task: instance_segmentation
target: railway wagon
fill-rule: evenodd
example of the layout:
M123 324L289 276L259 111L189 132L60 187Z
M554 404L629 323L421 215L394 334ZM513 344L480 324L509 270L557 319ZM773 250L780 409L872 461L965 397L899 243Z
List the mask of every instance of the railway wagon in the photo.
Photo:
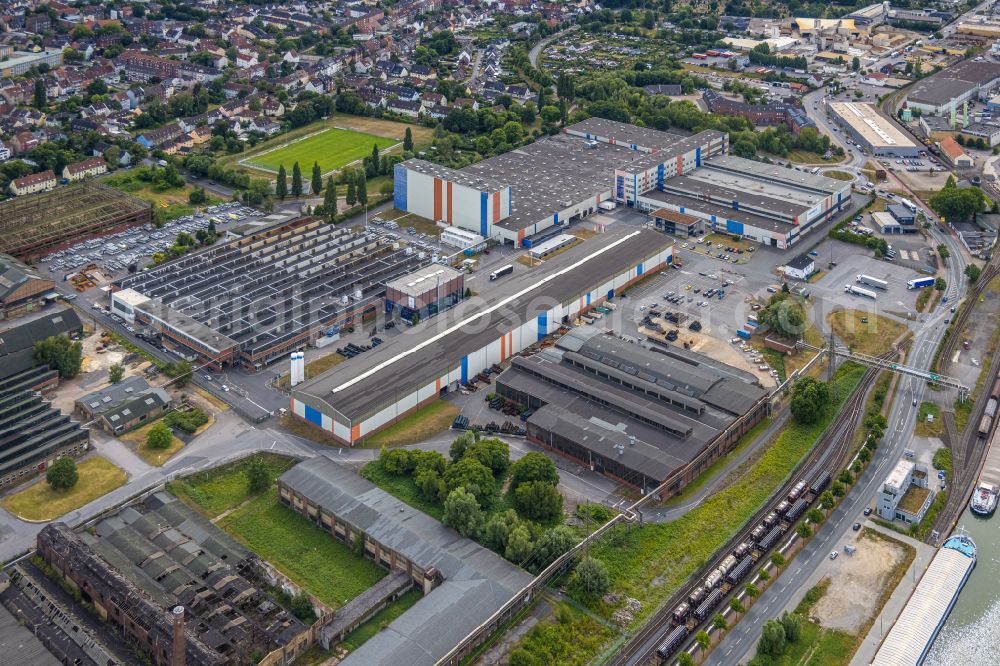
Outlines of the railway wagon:
M755 527L751 534L751 540L757 543L765 536L768 530L767 526L763 524L760 524L756 527Z
M735 554L731 554L725 558L720 565L718 569L722 570L723 574L728 573L731 569L737 565L738 559Z
M691 609L690 603L683 602L675 608L672 615L672 621L675 626L683 624L690 615Z
M763 523L766 527L770 528L777 524L779 520L779 517L776 511L772 511L764 518Z
M720 568L716 568L707 576L703 584L703 588L707 591L715 588L722 582L725 572Z
M992 425L992 419L989 415L984 415L981 420L979 425L978 432L979 436L984 438L988 436Z
M734 549L733 554L736 558L741 560L745 558L752 550L752 542L743 542L738 546Z
M783 534L783 530L780 525L776 525L761 541L759 545L760 550L765 552L771 549L777 542Z
M997 398L991 397L988 402L984 414L992 418L996 415L997 406L998 402Z
M788 494L787 499L789 502L794 503L805 491L807 487L807 480L801 480L793 487L792 491Z
M779 515L783 516L788 510L791 506L791 504L788 500L784 500L777 505L776 509L775 507L775 512Z
M1000 374L995 382L992 391L991 397L995 398L1000 401Z
M830 471L821 471L810 487L810 493L817 497L823 492L830 483L832 477Z
M700 622L708 618L721 601L723 592L719 589L713 589L701 603L693 613L694 618Z
M688 602L692 608L697 608L707 594L706 588L704 586L700 586L692 591L688 598Z
M809 505L808 499L802 498L794 504L786 515L786 520L791 523L796 521L804 514Z
M734 569L727 574L726 579L727 582L732 585L737 585L745 578L752 568L754 564L754 560L751 558L746 558L739 563Z
M668 632L665 638L658 647L656 653L661 662L666 660L680 647L689 632L686 627L682 625L673 628L670 632Z

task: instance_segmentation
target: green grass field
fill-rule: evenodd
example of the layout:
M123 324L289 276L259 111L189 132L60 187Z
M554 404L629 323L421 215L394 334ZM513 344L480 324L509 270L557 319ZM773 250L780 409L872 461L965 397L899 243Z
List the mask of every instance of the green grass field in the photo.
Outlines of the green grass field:
M275 171L283 164L290 177L293 164L298 162L303 173L304 180L310 178L312 163L318 162L323 173L325 174L371 154L372 144L377 144L380 151L401 141L350 130L330 128L309 137L263 154L249 157L244 161L247 165Z

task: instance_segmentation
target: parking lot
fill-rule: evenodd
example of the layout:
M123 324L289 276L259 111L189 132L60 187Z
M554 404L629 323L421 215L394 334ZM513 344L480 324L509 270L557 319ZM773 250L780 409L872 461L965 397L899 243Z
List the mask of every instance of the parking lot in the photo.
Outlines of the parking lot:
M154 254L165 251L174 244L178 234L184 232L193 236L200 230L206 230L212 222L220 233L226 225L237 223L262 214L258 211L233 202L209 207L200 213L184 216L168 222L159 228L149 225L127 229L120 232L86 240L41 258L41 268L52 274L56 280L83 267L95 265L109 280L128 271L131 265L139 269L151 260Z

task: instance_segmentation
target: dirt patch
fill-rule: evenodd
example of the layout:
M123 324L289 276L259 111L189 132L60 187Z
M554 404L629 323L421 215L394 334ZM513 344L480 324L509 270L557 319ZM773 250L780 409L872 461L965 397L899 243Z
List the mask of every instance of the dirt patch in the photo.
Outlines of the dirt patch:
M72 413L76 399L109 386L109 368L115 364L123 364L125 371L124 378L140 375L151 364L140 355L132 354L120 346L112 342L99 352L103 346L101 332L87 336L81 340L83 357L81 365L81 371L74 379L60 381L59 386L51 396L52 404L65 413Z
M878 534L872 535L867 528L856 541L856 551L852 556L844 553L829 566L831 584L828 592L812 609L811 617L821 625L827 628L841 630L857 635L880 609L888 592L887 587L896 580L896 570L907 561L906 545Z

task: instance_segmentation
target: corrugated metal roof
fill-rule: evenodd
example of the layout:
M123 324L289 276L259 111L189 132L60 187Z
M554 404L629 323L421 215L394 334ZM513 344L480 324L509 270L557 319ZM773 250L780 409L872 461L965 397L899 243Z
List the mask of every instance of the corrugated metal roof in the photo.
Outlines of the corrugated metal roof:
M921 663L948 614L954 598L958 594L975 563L975 551L973 545L970 556L968 544L956 544L964 550L957 550L954 537L947 541L935 556L903 611L876 653L872 666L914 666Z

